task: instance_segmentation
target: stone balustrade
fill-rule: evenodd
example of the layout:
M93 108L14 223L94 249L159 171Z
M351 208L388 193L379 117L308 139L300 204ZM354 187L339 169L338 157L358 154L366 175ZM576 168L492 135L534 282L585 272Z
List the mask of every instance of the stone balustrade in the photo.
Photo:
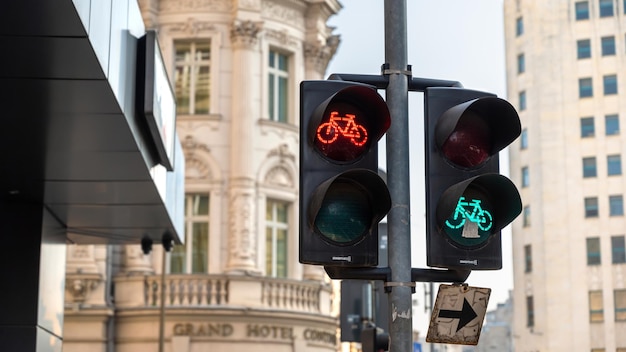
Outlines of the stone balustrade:
M161 275L141 275L119 276L115 278L115 300L117 309L160 307L162 294L161 288L164 288L164 307L169 308L187 308L220 307L287 311L296 312L306 312L316 314L329 315L331 311L331 287L323 283L312 281L301 281L266 277L235 275L172 274L165 276L165 285L161 285Z

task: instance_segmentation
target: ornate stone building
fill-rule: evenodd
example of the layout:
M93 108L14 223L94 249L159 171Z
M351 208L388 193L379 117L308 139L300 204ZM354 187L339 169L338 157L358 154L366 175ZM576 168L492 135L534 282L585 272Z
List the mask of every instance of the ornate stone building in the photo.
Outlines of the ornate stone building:
M337 318L332 308L333 291L321 268L301 265L298 261L298 159L299 81L307 79L323 79L327 65L340 42L326 21L342 7L336 0L141 0L140 5L146 28L156 30L166 66L177 97L177 132L182 144L185 158L185 243L164 254L162 246L155 244L151 254L144 255L140 244L72 246L68 249L67 266L64 351L158 351L181 352L206 350L215 351L334 351L337 347Z

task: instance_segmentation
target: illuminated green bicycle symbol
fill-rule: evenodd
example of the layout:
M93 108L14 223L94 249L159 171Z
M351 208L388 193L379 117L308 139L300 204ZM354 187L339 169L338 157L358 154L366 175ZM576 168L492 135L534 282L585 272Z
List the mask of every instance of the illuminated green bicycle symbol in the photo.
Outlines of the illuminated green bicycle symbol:
M491 230L493 223L493 218L489 211L482 209L481 204L481 200L477 199L472 199L469 202L465 200L465 197L460 197L453 215L450 219L446 220L445 225L451 229L458 229L463 227L467 221L474 222L479 229L485 232Z

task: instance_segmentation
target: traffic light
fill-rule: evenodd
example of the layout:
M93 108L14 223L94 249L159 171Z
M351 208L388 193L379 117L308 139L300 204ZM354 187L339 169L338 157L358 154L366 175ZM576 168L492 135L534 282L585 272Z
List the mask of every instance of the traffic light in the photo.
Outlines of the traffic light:
M506 101L488 93L458 88L447 88L438 87L425 89L426 196L427 242L427 265L435 267L480 270L502 269L501 230L521 213L521 198L515 186L508 178L499 174L499 160L498 153L517 138L521 132L519 117L513 106Z
M371 352L388 351L389 347L389 334L382 329L375 326L370 326L363 328L361 334L362 352Z
M326 80L328 81L302 81L300 88L300 218L299 257L300 263L333 266L372 267L378 264L378 223L390 209L391 203L389 192L385 183L378 175L377 143L390 126L390 115L386 104L373 86L352 82Z

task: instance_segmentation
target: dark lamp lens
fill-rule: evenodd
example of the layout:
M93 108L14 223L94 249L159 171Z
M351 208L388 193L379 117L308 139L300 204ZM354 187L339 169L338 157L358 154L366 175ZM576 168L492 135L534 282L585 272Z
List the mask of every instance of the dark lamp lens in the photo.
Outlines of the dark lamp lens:
M487 161L491 154L492 145L490 129L485 122L474 114L472 114L466 117L462 117L455 129L449 136L442 146L442 152L449 161L459 166L467 168L473 168L478 166Z
M347 162L355 160L361 157L366 151L369 144L368 127L362 113L352 105L344 103L336 103L329 107L316 130L314 141L316 148L326 157L339 162Z
M373 215L369 200L362 189L351 183L347 182L337 182L328 189L326 196L315 219L315 225L320 233L327 239L333 242L343 244L353 243L361 239L367 232L371 224Z

